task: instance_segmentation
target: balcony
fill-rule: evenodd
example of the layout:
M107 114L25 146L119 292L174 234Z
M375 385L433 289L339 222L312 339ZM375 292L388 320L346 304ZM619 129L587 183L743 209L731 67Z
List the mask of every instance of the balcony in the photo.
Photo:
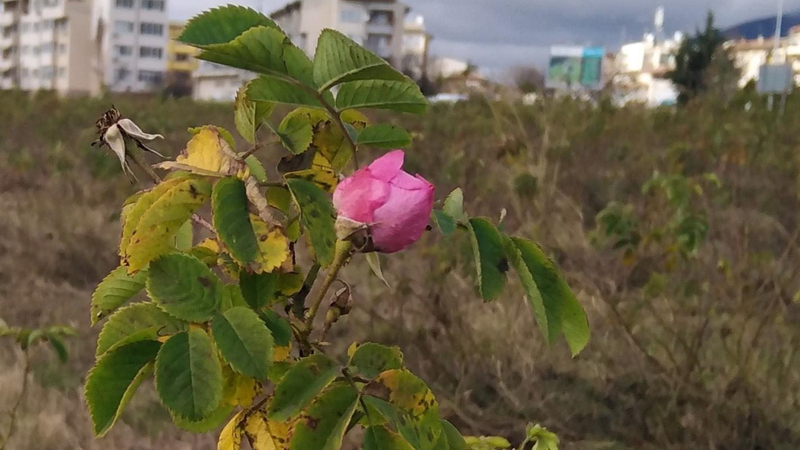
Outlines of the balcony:
M0 50L5 50L11 48L14 44L15 38L14 34L0 34Z
M13 12L11 11L3 11L5 12L0 12L0 28L9 26L15 23L16 20Z

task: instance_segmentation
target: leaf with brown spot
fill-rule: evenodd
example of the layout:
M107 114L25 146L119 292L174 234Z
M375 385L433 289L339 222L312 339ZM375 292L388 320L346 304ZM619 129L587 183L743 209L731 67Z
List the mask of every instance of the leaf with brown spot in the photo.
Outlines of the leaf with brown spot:
M348 384L341 383L333 385L317 398L301 417L297 425L290 444L290 450L318 449L323 450L339 450L349 423L358 405L359 395L355 388Z

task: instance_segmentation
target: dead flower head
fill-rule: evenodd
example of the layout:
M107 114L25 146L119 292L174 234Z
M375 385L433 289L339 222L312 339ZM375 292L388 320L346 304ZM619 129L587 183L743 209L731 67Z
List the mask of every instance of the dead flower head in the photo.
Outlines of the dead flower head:
M126 158L126 137L136 143L137 147L145 151L155 154L164 159L166 159L163 155L144 144L143 141L151 141L157 138L163 139L163 135L144 133L132 120L123 118L118 110L112 106L112 108L104 113L96 122L99 137L92 145L96 145L100 147L106 145L118 156L123 171L129 176L135 179L135 176L131 170Z

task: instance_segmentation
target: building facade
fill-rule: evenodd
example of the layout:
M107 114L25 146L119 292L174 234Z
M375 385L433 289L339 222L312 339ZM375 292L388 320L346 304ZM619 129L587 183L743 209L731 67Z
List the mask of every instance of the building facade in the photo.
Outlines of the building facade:
M0 5L0 89L54 90L64 94L74 94L89 93L93 91L92 78L87 76L87 69L91 64L91 57L88 49L91 8L89 0L1 0Z
M429 61L429 43L432 38L427 32L424 21L424 17L417 15L406 20L404 24L403 49L402 71L415 80L421 80L427 72Z
M677 101L678 92L673 83L666 78L667 74L675 68L675 56L683 40L682 33L676 33L672 39L657 40L654 34L647 34L642 41L626 44L622 46L619 53L615 56L612 71L612 77L619 103L636 102L644 103L650 106L673 104Z
M170 73L183 73L191 75L198 67L198 61L196 58L200 51L196 48L178 41L178 39L184 30L185 24L182 22L170 22L169 27L169 40L167 46L167 71Z
M762 37L748 40L743 39L727 42L725 47L731 54L740 73L739 86L743 87L749 83L758 81L761 67L767 64L786 64L791 65L794 76L795 85L800 84L800 25L790 29L788 36L781 38L776 49L774 38L766 39Z
M193 99L200 101L230 102L235 100L238 90L245 84L255 78L258 74L240 69L233 68L206 61L200 61L198 69L193 74Z
M395 67L400 68L403 60L405 16L409 8L403 4L394 0L297 0L272 13L271 16L293 41L310 56L314 55L320 33L327 28L336 29L383 58Z
M93 69L100 85L111 91L118 92L151 92L164 87L168 61L167 50L169 35L169 25L166 0L95 0L92 19L92 44L95 48Z

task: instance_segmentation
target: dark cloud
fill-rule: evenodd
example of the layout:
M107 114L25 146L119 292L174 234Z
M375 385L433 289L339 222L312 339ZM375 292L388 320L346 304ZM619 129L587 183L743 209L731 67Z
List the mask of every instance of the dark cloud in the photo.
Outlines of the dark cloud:
M533 64L541 66L546 62L550 46L559 44L598 45L613 49L619 47L624 35L629 40L639 39L646 32L652 30L652 20L655 9L662 4L666 7L665 31L670 34L676 31L692 31L703 23L708 10L714 11L719 25L726 26L776 13L778 0L501 0L405 0L415 13L424 15L427 27L435 37L432 47L433 54L469 60L488 71L496 73L516 64ZM220 4L225 0L172 1L172 12L175 17L186 18L204 9ZM286 3L279 0L266 0L261 3L268 12ZM800 0L785 0L787 11L800 10ZM259 0L251 0L241 2L254 7L259 7Z

